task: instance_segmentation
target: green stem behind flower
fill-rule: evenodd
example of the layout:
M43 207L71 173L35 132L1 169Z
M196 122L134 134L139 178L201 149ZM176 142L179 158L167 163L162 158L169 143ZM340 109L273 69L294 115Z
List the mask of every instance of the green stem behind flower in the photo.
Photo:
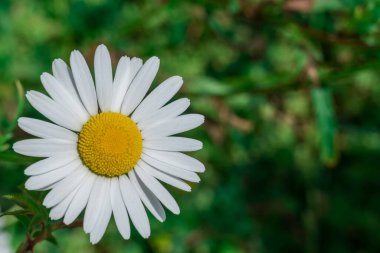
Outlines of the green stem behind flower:
M61 229L81 227L83 225L83 221L79 220L69 225L66 225L62 222L57 223L49 227L45 226L42 222L40 225L41 225L41 232L34 238L32 238L30 234L27 234L26 237L25 241L20 245L16 252L21 253L34 252L34 249L37 244L43 241L49 239L47 238L52 237L52 233L57 230Z

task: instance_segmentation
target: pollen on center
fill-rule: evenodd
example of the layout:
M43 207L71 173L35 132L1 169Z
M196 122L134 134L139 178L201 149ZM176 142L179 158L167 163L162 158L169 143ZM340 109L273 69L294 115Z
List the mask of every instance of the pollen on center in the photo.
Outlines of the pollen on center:
M119 113L109 112L104 112L90 118L90 119L83 127L79 134L78 143L78 152L83 162L90 170L96 174L109 177L119 176L127 173L132 170L139 160L142 152L142 136L140 131L136 124L129 117Z

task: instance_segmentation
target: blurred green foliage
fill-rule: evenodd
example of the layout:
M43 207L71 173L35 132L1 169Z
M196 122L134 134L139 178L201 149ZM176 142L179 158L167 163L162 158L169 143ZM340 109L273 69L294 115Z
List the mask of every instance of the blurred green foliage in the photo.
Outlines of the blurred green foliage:
M194 185L191 195L170 188L181 206L180 216L168 215L167 221L162 224L151 217L152 235L149 240L142 240L134 230L131 241L123 241L112 222L100 244L92 247L82 229L59 230L53 233L59 246L46 242L37 245L36 252L261 252L265 253L280 252L380 252L380 204L379 200L380 116L380 0L254 0L138 1L74 0L70 1L2 0L0 4L0 152L0 194L21 193L18 187L26 181L22 171L32 160L18 156L8 149L14 141L27 136L13 125L20 107L24 108L22 115L41 118L27 103L22 107L22 100L17 100L15 81L20 80L26 90L43 90L38 77L45 71L50 72L53 58L62 58L67 62L71 50L80 49L92 66L94 48L102 42L112 51L114 65L122 54L147 58L153 54L161 58L161 65L156 84L172 75L182 75L186 84L179 95L192 98L191 110L204 114L207 118L205 126L188 134L204 141L204 149L194 155L206 164L207 169L199 185ZM12 245L15 249L24 239L26 228L14 218L7 216L7 231L11 234ZM2 200L4 210L11 206L10 201Z

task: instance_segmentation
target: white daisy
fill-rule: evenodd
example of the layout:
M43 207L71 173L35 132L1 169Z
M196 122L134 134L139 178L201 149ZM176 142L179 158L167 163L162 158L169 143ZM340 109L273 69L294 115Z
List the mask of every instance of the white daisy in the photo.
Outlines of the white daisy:
M84 231L90 234L90 241L95 244L101 239L113 213L118 230L124 239L128 239L130 235L130 220L143 238L150 237L150 225L144 206L161 222L166 218L163 206L175 214L179 214L180 210L174 198L162 185L159 180L185 191L191 191L190 186L184 181L199 182L201 178L196 174L205 171L204 165L197 160L180 152L195 151L202 148L202 143L194 139L172 136L197 127L204 122L204 116L197 114L180 115L191 105L189 99L183 98L168 103L181 87L183 80L178 76L168 78L144 98L159 68L159 59L154 56L144 63L138 58L121 57L113 78L110 54L104 44L96 48L94 63L95 84L84 58L79 51L72 51L70 58L70 68L60 59L53 61L53 75L46 73L41 74L41 81L49 96L36 91L28 91L26 96L31 105L53 123L30 118L20 118L18 122L21 129L39 138L18 141L13 147L15 151L23 155L46 158L27 167L24 174L30 176L24 186L30 190L50 190L42 203L50 209L50 218L54 220L63 218L64 224L70 224L84 211Z

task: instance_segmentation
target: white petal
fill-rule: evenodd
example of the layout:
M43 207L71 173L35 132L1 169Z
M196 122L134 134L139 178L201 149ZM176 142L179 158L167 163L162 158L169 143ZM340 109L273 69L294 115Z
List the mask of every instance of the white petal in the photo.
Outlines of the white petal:
M44 159L32 164L25 169L25 175L31 176L36 175L43 174L50 171L66 165L74 160L78 159L79 158L77 152L73 151L55 155L51 157Z
M96 223L98 219L101 214L101 210L100 208L103 204L105 201L105 199L109 198L109 192L106 191L108 180L107 178L101 176L97 176L96 180L92 188L86 209L84 218L84 222L83 226L84 230L86 233L90 233L96 224Z
M41 191L48 191L54 188L59 182L55 182L57 183L54 183L46 187L41 189Z
M136 109L132 115L132 119L136 122L138 122L145 118L148 114L157 110L167 103L178 91L182 85L183 81L181 77L177 76L173 76L166 80L162 83L147 96Z
M185 115L182 115L170 120L164 121L160 123L150 127L145 128L142 133L144 139L164 137L169 136L188 131L197 127L204 123L204 116L199 114L189 114Z
M56 220L60 219L64 216L67 209L75 195L78 193L78 186L77 189L76 189L72 192L62 201L50 210L49 216L52 220Z
M166 218L165 212L161 204L155 195L141 182L135 174L133 170L128 173L130 180L134 186L140 197L140 198L149 211L161 222L163 222Z
M92 115L98 114L98 109L96 93L93 80L90 71L86 62L84 58L80 52L75 49L71 54L70 59L70 63L75 81L76 87L83 103L88 112Z
M118 64L117 65L113 82L113 85L118 86L124 81L122 80L129 80L130 78L130 66L126 66L128 65L126 64L130 62L130 58L126 56L122 56L119 60Z
M54 77L67 89L78 102L81 102L77 91L75 88L74 81L71 70L67 65L62 59L54 59L52 68Z
M133 80L136 76L136 75L143 65L143 63L142 59L135 57L134 56L131 60L131 70L132 68L131 75L131 80Z
M125 97L121 108L121 112L125 115L130 115L133 111L138 105L146 94L154 79L159 67L159 59L156 57L152 57L143 65L141 69L133 80L127 92Z
M177 203L170 193L160 184L158 180L148 174L142 169L138 166L135 166L135 170L138 176L145 185L162 203L164 205L171 211L175 214L179 214L181 212Z
M56 185L46 196L43 202L43 205L49 208L56 205L60 202L68 195L78 187L83 181L83 180L89 172L88 169L81 165L75 169L73 173L62 180L58 183Z
M90 194L96 178L97 176L92 173L88 173L85 179L81 185L80 185L78 193L76 194L69 207L65 215L64 220L63 222L67 225L71 224L80 214L87 204Z
M125 56L121 57L117 66L117 67L113 84L113 94L111 106L111 111L116 112L120 112L120 110L124 97L131 82L132 78L132 71L131 62L129 58Z
M145 128L159 123L176 117L181 114L188 108L190 104L190 100L186 98L182 98L175 101L167 105L156 111L153 111L149 114L150 115L139 122L138 121L138 125L141 130L145 129Z
M156 159L149 156L143 153L140 158L151 166L162 171L166 173L185 180L192 182L199 182L200 180L199 176L194 172L182 169Z
M113 85L113 96L111 110L115 112L120 112L122 103L126 93L132 81L142 65L142 60L135 57L131 59L126 56L121 57L117 66L114 80Z
M21 154L28 156L41 157L49 157L61 153L65 153L69 151L73 151L76 150L76 142L71 142L63 141L55 139L26 139L28 140L17 141L13 146L14 151Z
M205 166L199 161L189 156L179 152L173 152L161 151L145 149L144 153L159 161L164 162L183 169L195 172L204 172L205 170Z
M201 142L197 140L183 137L161 137L163 138L159 138L150 140L144 140L143 143L143 147L145 148L157 150L168 151L181 151L185 152L190 151L194 151L202 149L202 142Z
M115 177L114 176L111 180L111 184L110 195L111 203L114 216L117 227L120 233L124 239L129 239L130 237L130 225L127 211L120 190L119 183L119 179Z
M37 119L22 117L18 119L18 124L21 129L28 133L37 137L44 138L51 138L55 139L68 140L72 142L77 142L77 134L67 129L51 123Z
M130 217L132 222L140 234L144 238L148 238L150 235L150 227L148 218L145 210L137 193L132 184L127 176L123 175L119 177L119 184L123 199L128 211Z
M95 244L100 241L100 240L103 236L108 225L112 214L112 209L110 199L109 197L110 193L110 184L111 180L108 178L106 178L106 182L105 184L106 186L105 191L106 197L104 200L102 205L98 207L101 211L98 219L95 226L92 230L90 234L90 243Z
M82 124L86 123L90 116L81 103L76 99L74 95L69 92L63 85L59 83L57 79L53 76L47 73L43 73L41 76L41 81L44 87L53 100L71 112Z
M76 159L71 162L61 167L59 167L46 173L30 177L26 182L25 184L25 188L29 190L40 190L59 181L60 181L65 178L73 172L81 163L80 159Z
M71 130L79 132L82 128L82 124L76 118L72 113L47 96L39 92L33 91L29 91L26 95L27 99L33 107L47 118L57 124Z
M103 45L99 45L96 50L95 54L94 63L95 79L96 85L96 89L98 100L99 106L102 111L109 111L111 107L112 93L112 71L111 58L108 49Z
M167 174L150 166L146 163L141 160L140 160L138 164L145 172L158 179L172 186L182 190L190 192L191 191L191 187L186 183L180 179L176 177Z

